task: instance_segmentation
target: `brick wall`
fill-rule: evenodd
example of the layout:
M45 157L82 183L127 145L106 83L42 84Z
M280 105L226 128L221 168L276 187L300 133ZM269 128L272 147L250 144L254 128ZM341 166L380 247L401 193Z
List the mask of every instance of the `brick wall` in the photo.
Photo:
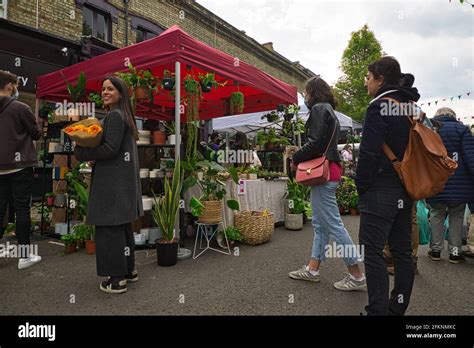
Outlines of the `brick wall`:
M256 42L205 9L192 1L154 0L130 0L129 13L146 19L164 28L177 24L192 36L209 45L251 64L277 78L297 86L300 91L309 75L303 73L289 62L276 54L269 51ZM39 29L46 32L75 41L80 41L82 30L82 10L75 6L75 0L39 0ZM15 0L8 3L8 19L15 22L35 28L36 24L36 0ZM121 10L117 23L112 22L112 44L119 47L124 47L125 25L125 14L122 0L107 0L108 3ZM129 43L134 43L136 39L136 34L132 29L129 20Z

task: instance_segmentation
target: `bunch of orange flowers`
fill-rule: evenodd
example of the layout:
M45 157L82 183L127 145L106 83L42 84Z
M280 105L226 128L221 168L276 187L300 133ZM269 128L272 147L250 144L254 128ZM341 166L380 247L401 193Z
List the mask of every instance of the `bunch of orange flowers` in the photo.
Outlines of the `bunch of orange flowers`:
M69 135L72 135L77 132L85 132L92 135L98 134L102 129L98 126L96 125L92 125L88 127L87 127L83 125L75 125L77 126L72 126L68 127L65 129L65 133Z

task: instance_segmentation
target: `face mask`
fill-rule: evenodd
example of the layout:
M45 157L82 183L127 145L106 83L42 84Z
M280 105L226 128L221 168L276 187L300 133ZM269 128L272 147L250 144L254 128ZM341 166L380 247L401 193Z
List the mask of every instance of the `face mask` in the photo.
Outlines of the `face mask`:
M17 87L15 90L15 92L10 96L14 99L17 100L19 97L19 92Z

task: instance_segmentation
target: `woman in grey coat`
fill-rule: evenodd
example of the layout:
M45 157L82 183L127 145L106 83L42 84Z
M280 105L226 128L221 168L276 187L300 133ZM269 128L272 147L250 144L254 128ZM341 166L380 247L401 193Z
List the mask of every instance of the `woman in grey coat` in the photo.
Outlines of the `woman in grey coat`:
M75 155L79 161L94 161L87 215L88 223L96 226L96 250L97 272L99 276L110 277L100 284L100 289L105 292L112 293L123 293L127 291L127 282L134 282L138 280L138 274L134 267L134 238L132 228L132 221L143 215L136 139L138 139L138 133L126 84L120 79L116 77L109 77L104 80L102 88L102 96L105 108L109 111L104 121L103 128L103 138L101 144L95 148L84 148L76 145Z

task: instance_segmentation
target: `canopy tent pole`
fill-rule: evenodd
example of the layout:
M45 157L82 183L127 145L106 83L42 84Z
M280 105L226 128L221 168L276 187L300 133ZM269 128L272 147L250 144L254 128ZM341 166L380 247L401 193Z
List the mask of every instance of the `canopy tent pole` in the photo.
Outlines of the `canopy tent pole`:
M178 60L175 64L175 133L176 137L175 148L175 166L177 165L180 159L180 146L181 142L180 127L181 105L181 89L180 63ZM179 214L175 220L174 238L180 235L179 230L180 232L179 219Z

